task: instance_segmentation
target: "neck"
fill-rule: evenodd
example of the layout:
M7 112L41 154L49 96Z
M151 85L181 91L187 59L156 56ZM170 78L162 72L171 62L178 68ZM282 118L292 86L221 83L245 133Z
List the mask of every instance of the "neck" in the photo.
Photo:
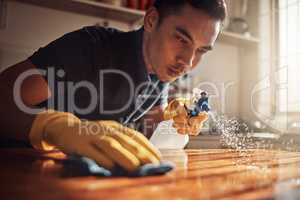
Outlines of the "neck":
M154 69L153 71L153 67L150 62L149 55L149 48L150 50L149 45L150 45L149 41L149 37L144 31L143 40L143 56L146 67L148 74L155 74Z

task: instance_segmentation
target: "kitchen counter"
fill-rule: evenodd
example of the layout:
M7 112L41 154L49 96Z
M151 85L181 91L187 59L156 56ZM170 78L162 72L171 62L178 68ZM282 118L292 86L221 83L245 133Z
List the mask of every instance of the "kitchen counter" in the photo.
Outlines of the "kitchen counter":
M162 151L163 159L173 161L176 165L176 169L165 175L139 178L118 177L112 178L106 178L90 176L86 177L76 177L76 173L68 177L62 176L63 167L61 161L67 158L60 152L40 153L31 149L21 148L19 149L1 149L1 163L0 168L1 192L1 199L104 199L207 199L268 199L273 198L286 199L300 195L297 189L300 188L300 152L293 152L269 150L249 150L241 152L227 149L212 149L166 150Z

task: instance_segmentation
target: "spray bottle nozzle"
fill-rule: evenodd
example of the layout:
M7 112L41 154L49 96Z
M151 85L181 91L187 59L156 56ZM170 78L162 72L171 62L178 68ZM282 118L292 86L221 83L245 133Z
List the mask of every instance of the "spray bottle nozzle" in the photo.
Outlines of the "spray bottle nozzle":
M190 109L192 110L186 108L187 110L189 115L192 116L196 116L201 112L206 112L210 111L210 107L208 101L208 97L207 92L203 91L202 93L201 91L201 97L195 102L194 109Z

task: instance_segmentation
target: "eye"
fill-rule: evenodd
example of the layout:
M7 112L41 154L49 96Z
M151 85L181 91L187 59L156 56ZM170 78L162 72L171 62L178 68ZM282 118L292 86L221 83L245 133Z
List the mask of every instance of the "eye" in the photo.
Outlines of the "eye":
M179 35L175 35L177 41L178 41L183 44L188 44L188 41L181 36Z
M204 54L208 52L207 51L206 49L201 49L203 48L199 49L196 51L200 54Z

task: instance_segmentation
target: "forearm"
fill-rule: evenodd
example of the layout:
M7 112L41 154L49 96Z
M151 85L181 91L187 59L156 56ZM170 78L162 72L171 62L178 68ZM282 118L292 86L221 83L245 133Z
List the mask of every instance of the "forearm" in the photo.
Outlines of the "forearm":
M142 125L143 129L142 131L145 136L149 139L150 139L153 134L154 130L155 130L159 123L160 122L155 122L153 119L149 118L144 118L142 121Z
M4 138L15 139L25 141L29 141L28 136L32 123L35 117L35 115L28 114L23 112L19 109L18 109L14 100L13 97L12 93L5 92L5 94L4 94L4 90L3 87L0 91L4 98L0 98L0 130L1 130L0 137Z
M33 106L45 100L49 97L50 93L46 82L40 74L39 76L39 72L36 68L28 59L15 65L10 67L4 71L0 75L0 95L1 93L0 101L0 137L5 138L17 139L19 140L28 141L28 135L32 124L34 119L35 119L35 115L28 112L23 112L20 106L22 105L28 108L33 108ZM19 87L15 88L18 78L26 71L31 70L35 74L28 77L20 83Z
M156 107L155 107L144 116L142 120L143 128L143 132L145 136L149 139L152 135L154 131L157 127L160 122L163 121L164 121L163 116L163 108L159 106L158 106Z

